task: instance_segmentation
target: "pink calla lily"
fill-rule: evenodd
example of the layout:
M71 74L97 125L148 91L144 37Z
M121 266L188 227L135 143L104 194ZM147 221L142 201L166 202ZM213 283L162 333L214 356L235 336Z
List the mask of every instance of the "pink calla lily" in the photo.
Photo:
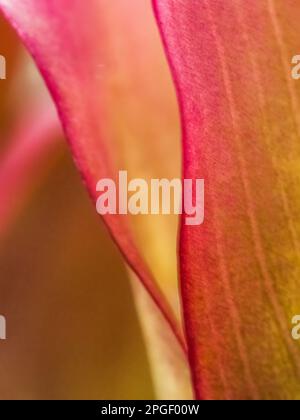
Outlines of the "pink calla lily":
M300 8L296 0L201 0L108 0L0 0L0 7L32 56L53 98L76 165L94 204L97 199L96 185L100 178L117 179L118 170L126 169L131 177L154 178L173 178L180 175L180 157L183 163L183 179L205 179L205 221L200 226L186 226L183 218L179 231L179 249L177 253L177 216L156 216L104 215L103 219L127 266L143 327L155 381L158 398L237 399L300 399L300 344L291 337L291 319L299 312L300 288L299 232L300 196L299 184L300 82L291 77L291 59L298 53ZM14 164L8 169L3 165L3 183L9 187L15 173ZM36 151L40 155L47 154L47 131L37 135L46 139ZM28 141L24 160L35 158ZM180 148L180 119L183 139Z

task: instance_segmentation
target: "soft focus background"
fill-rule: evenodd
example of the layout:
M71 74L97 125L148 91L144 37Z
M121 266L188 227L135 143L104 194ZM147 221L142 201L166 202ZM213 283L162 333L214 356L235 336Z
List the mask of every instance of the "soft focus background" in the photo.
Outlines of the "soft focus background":
M129 283L121 258L92 206L71 160L68 149L62 140L54 157L49 157L51 162L25 203L20 207L17 215L7 231L0 239L0 314L6 315L8 341L0 341L0 399L143 399L154 398L147 357ZM0 18L0 53L7 58L8 79L0 82L0 162L9 144L8 140L22 100L26 100L26 88L28 84L27 63L30 59L2 18ZM40 77L30 69L30 79Z

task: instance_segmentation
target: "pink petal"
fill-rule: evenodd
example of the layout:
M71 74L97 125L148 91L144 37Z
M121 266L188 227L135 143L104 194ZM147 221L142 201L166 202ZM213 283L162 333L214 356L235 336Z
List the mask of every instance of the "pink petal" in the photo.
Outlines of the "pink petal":
M174 76L180 100L183 126L184 164L184 178L205 179L205 224L198 226L182 226L180 251L181 261L182 291L189 352L197 397L207 399L300 399L300 346L291 336L292 317L299 312L300 292L300 177L300 112L300 83L291 78L291 60L299 51L300 34L299 30L300 12L299 2L295 0L269 0L261 1L239 0L154 0L155 10Z
M176 118L173 131L165 130L169 125L170 115L176 114L176 106L166 65L159 46L159 41L151 12L150 3L147 7L139 0L120 0L116 2L101 0L48 1L44 0L0 0L0 6L19 34L33 56L45 79L57 106L77 166L93 200L97 200L96 185L100 178L116 178L118 169L129 169L134 166L136 175L143 173L150 163L159 167L160 157L164 158L171 167L168 171L172 173L172 159L167 155L164 141L173 142L177 131ZM145 236L135 231L136 219L132 225L128 217L108 215L103 218L128 263L138 276L164 314L182 346L185 347L183 335L170 306L177 308L176 276L164 268L170 265L169 254L174 255L173 271L176 275L175 241L164 241L163 232L171 230L166 226L158 230L162 238L152 232L148 225L146 229L149 245L143 249L151 250L149 260L158 254L161 258L157 271L165 270L173 282L165 281L160 284L171 295L167 301L157 283L151 270L142 255L141 244L145 246ZM176 238L176 220L172 231L171 238ZM163 83L156 84L156 74Z

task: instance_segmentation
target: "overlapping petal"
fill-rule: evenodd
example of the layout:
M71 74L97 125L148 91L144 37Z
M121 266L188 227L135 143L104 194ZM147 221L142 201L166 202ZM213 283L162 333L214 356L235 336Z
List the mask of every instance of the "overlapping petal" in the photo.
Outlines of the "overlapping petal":
M34 58L44 77L57 106L74 158L92 198L97 199L96 184L100 178L117 179L118 170L125 169L130 177L147 179L154 178L172 178L180 174L180 156L178 114L174 91L152 12L151 3L138 0L90 0L86 2L79 0L55 0L50 2L45 0L1 0L0 5L6 16L10 20ZM104 219L114 239L131 267L138 276L165 317L183 350L186 346L180 323L180 312L177 288L176 240L177 230L177 217L167 216L135 216L134 221L129 216L105 215ZM166 328L161 325L156 328Z
M151 10L138 1L130 2L123 0L116 2L92 0L88 3L77 0L71 2L64 0L48 2L44 0L4 1L0 3L3 10L16 28L35 59L45 78L56 103L68 137L70 141L74 157L92 197L96 199L96 183L101 178L107 177L116 179L118 169L134 169L135 175L146 173L149 177L149 161L161 160L167 150L165 141L175 143L176 129L176 116L172 121L173 129L166 131L174 114L171 85L162 55L156 53L159 41L152 21ZM143 260L136 244L138 242L128 225L128 218L108 215L104 218L119 246L126 255L128 262L140 276L156 301L160 301L168 318L173 325L171 312L154 282L153 277ZM157 247L168 256L168 247L164 248L164 236L161 229L160 241L156 243ZM159 72L162 85L157 86L153 75ZM164 172L165 177L174 170L172 165ZM157 94L163 86L166 90L164 96ZM146 238L150 242L153 237L150 230ZM162 258L164 265L169 258ZM143 231L143 242L146 237ZM131 7L136 11L131 13Z
M235 0L154 0L156 13L176 82L182 112L184 153L184 177L189 178L204 178L206 184L205 223L198 227L182 226L180 251L183 301L190 358L197 396L206 399L219 398L240 399L247 398L295 399L300 397L300 347L291 337L291 317L300 310L300 136L300 83L291 79L291 58L299 52L300 33L299 29L300 13L299 3L295 0L265 0L261 1Z

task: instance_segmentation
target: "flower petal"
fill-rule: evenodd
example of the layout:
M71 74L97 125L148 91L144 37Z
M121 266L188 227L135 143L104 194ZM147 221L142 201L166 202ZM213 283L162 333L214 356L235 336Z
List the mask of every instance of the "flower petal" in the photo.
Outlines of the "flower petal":
M299 30L300 12L299 2L295 0L268 0L262 1L232 0L154 0L155 10L176 82L181 106L184 137L184 178L204 178L206 183L205 220L202 226L183 226L181 234L181 262L182 290L189 351L197 397L208 399L236 399L261 398L283 399L300 397L300 348L290 335L292 316L300 311L300 137L300 83L291 78L291 58L299 52L300 34Z
M159 311L137 277L129 270L133 292L140 321L146 345L146 350L150 361L150 365L154 386L156 399L161 400L189 400L193 399L193 393L190 374L190 370L183 349L178 344L165 319Z
M18 0L0 0L0 6L15 27L36 61L54 98L77 165L93 199L97 200L96 185L100 178L116 178L119 169L129 169L129 176L148 178L168 178L179 172L180 167L177 116L177 107L168 70L163 55L151 10L151 5L137 0L126 0L110 1L104 0L74 1ZM151 219L151 224L135 217L133 224L127 216L105 215L104 219L128 263L140 278L147 289L166 317L180 343L184 347L184 338L171 306L179 313L176 283L176 238L177 218L168 217L166 222L159 218ZM160 288L155 281L154 277L160 280ZM160 289L168 296L168 301Z

